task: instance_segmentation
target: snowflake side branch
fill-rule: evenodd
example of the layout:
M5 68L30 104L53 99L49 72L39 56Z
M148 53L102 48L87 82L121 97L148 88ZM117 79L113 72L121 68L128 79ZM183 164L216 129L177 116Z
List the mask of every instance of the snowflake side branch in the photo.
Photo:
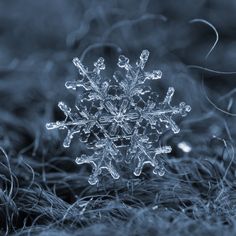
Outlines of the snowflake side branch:
M144 68L149 56L149 51L147 50L143 50L140 56L140 59L136 62L136 66L131 66L129 63L129 59L123 55L120 56L117 64L120 68L124 68L126 71L126 75L123 82L121 82L122 84L123 89L126 95L130 95L133 96L138 93L141 94L143 93L143 89L137 88L144 84L147 79L151 80L160 79L162 76L162 72L159 70L154 70L152 73L144 71Z
M103 99L106 97L107 83L100 83L101 79L100 75L100 71L105 69L104 59L101 57L94 63L94 67L95 67L93 71L88 71L88 69L84 67L84 66L78 57L73 59L73 63L78 69L80 74L88 80L88 83L83 80L85 79L83 79L79 81L67 81L65 84L66 88L75 90L78 87L82 87L87 91L93 90L96 95L92 95L92 97L96 97L98 99Z
M98 176L102 173L102 169L106 169L112 176L114 179L118 179L120 176L112 163L114 161L115 161L117 154L118 156L118 151L111 140L109 139L104 139L99 141L96 145L96 149L94 154L90 156L84 155L81 156L76 158L76 163L80 165L81 164L87 163L92 165L93 169L88 181L92 185L96 184L98 181Z
M79 133L83 128L86 133L87 130L93 128L91 127L95 125L97 119L93 119L86 114L86 111L79 112L82 118L81 119L78 113L72 113L70 108L64 103L59 101L58 106L61 109L65 115L65 117L64 121L60 121L48 123L47 122L46 127L48 130L53 129L67 129L67 135L65 139L64 138L63 146L67 148L68 147L70 146L71 141L73 138L74 134Z

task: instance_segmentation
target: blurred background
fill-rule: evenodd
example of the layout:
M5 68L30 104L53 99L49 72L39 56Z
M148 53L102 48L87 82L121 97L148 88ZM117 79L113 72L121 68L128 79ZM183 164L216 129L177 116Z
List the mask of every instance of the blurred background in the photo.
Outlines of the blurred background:
M235 164L234 155L236 132L235 124L236 114L236 33L236 1L206 0L192 1L186 0L144 1L124 0L98 1L76 0L6 1L0 0L0 142L1 152L0 183L0 229L3 234L14 234L23 235L27 233L46 235L52 235L59 232L65 235L106 235L111 234L144 235L189 235L189 231L196 235L207 232L216 235L227 235L235 233ZM147 70L161 69L164 77L155 83L155 90L163 97L169 85L177 89L172 104L184 101L192 107L191 113L184 119L177 121L182 131L177 135L164 137L164 141L173 147L173 152L168 158L166 175L160 179L149 174L150 168L139 178L123 179L119 182L112 182L106 177L100 186L88 186L87 178L92 168L75 165L74 160L76 147L66 150L61 147L65 133L56 131L48 132L45 128L45 124L50 121L61 120L63 116L57 106L58 101L64 101L73 107L75 94L64 87L65 81L77 79L78 74L72 63L73 57L79 57L90 68L98 57L103 56L107 66L106 77L110 77L116 68L117 59L120 54L124 54L134 62L139 56L142 49L149 49L150 55Z

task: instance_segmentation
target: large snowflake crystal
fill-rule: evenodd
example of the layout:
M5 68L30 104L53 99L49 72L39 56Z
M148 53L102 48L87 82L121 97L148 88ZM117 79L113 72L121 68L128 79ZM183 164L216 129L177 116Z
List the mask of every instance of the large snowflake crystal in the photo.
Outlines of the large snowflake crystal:
M146 72L144 68L149 56L149 51L143 50L138 61L135 65L131 65L128 58L122 55L118 58L118 66L121 70L115 72L111 80L107 80L101 76L101 71L105 69L104 58L99 58L94 64L94 69L91 71L83 65L78 58L73 59L74 65L78 68L81 79L74 81L67 81L65 85L67 89L77 90L79 96L74 111L61 101L58 105L66 117L64 120L46 124L46 129L67 129L67 135L63 144L64 147L69 147L73 137L77 134L80 142L84 142L92 154L84 154L76 158L76 163L81 164L88 163L92 165L92 174L89 178L89 183L93 185L99 181L98 177L105 168L115 180L120 177L118 170L118 161L124 161L134 167L134 175L139 176L145 164L150 164L154 168L153 173L162 176L164 173L164 168L160 156L171 152L171 146L160 146L160 137L163 132L169 130L177 134L180 130L173 118L176 115L186 116L191 109L191 107L182 102L177 106L172 106L171 101L174 94L174 88L169 88L163 101L158 103L158 94L151 91L150 87L144 85L147 80L156 80L161 78L162 74L160 70L155 70L152 72Z

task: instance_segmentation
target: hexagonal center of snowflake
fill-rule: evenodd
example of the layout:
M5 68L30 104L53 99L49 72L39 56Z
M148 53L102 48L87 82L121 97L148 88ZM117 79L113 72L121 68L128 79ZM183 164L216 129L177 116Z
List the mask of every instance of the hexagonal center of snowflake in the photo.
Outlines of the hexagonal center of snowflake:
M114 115L114 120L118 123L122 123L125 119L125 115L123 113L119 112L115 117Z
M121 131L124 131L126 135L127 134L131 134L133 131L133 127L135 123L139 118L139 113L135 111L129 110L128 109L129 105L129 101L128 99L124 99L122 100L117 102L109 100L105 102L105 108L108 113L107 115L103 115L99 118L99 122L103 125L105 126L108 131L108 135L113 136L117 134Z

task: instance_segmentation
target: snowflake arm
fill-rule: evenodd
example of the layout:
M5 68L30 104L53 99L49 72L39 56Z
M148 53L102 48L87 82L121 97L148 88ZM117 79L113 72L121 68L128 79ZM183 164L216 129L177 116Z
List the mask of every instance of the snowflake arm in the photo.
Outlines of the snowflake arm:
M179 128L175 122L172 117L175 115L179 114L182 116L186 116L188 112L192 111L191 110L191 107L183 102L180 103L178 107L174 107L170 104L175 91L174 88L170 87L167 92L167 93L163 102L158 105L156 103L149 101L147 104L146 108L142 110L142 118L146 119L150 124L151 126L155 126L156 125L158 121L162 123L165 123L166 128L170 128L174 133L179 133L180 129Z
M107 82L101 83L101 77L100 72L105 69L104 59L101 56L94 64L94 70L90 71L86 68L84 66L80 60L79 58L74 58L73 61L74 65L78 68L80 75L82 75L83 79L82 80L72 81L67 81L65 84L66 88L75 90L78 87L83 87L87 92L88 96L88 100L98 99L99 100L103 100L106 98L107 94L108 83Z
M82 155L81 157L77 157L76 159L76 163L80 165L81 164L87 163L91 164L93 169L88 181L92 185L96 184L99 180L98 181L98 176L101 174L103 169L107 169L114 179L118 179L120 176L112 162L114 162L119 152L118 151L113 143L110 139L103 139L105 140L100 140L96 145L96 150L94 150L94 154L90 155L92 156Z
M65 119L62 121L53 122L49 123L46 124L46 128L50 130L53 129L67 129L67 135L65 139L64 140L63 145L66 149L68 146L69 148L72 138L73 140L74 134L81 132L82 128L85 132L85 133L90 131L92 127L96 124L96 119L93 118L89 116L89 115L85 110L79 113L73 113L71 112L71 108L70 108L63 102L58 102L58 107L62 110L65 115ZM79 112L78 108L77 107L78 112Z
M131 97L138 94L142 95L150 91L144 89L143 85L147 79L156 80L156 79L160 79L162 76L162 72L159 70L154 70L152 73L144 71L144 68L149 56L149 51L147 50L143 50L141 54L139 59L134 66L130 66L129 59L123 55L120 56L117 65L121 68L125 68L126 72L125 76L121 76L118 72L114 74L114 78L118 81L119 81L119 77L121 77L123 81L120 81L120 86L121 86L123 90L125 95Z
M132 137L131 142L131 146L128 152L129 154L129 159L126 161L129 163L131 158L138 161L138 163L134 171L134 175L139 176L141 173L144 166L144 165L149 164L154 167L153 173L156 174L158 173L161 177L164 173L164 169L162 163L157 158L158 155L170 153L172 149L171 148L170 146L166 146L160 147L153 149L151 142L149 142L149 138L145 135L141 135L136 132L135 133Z

